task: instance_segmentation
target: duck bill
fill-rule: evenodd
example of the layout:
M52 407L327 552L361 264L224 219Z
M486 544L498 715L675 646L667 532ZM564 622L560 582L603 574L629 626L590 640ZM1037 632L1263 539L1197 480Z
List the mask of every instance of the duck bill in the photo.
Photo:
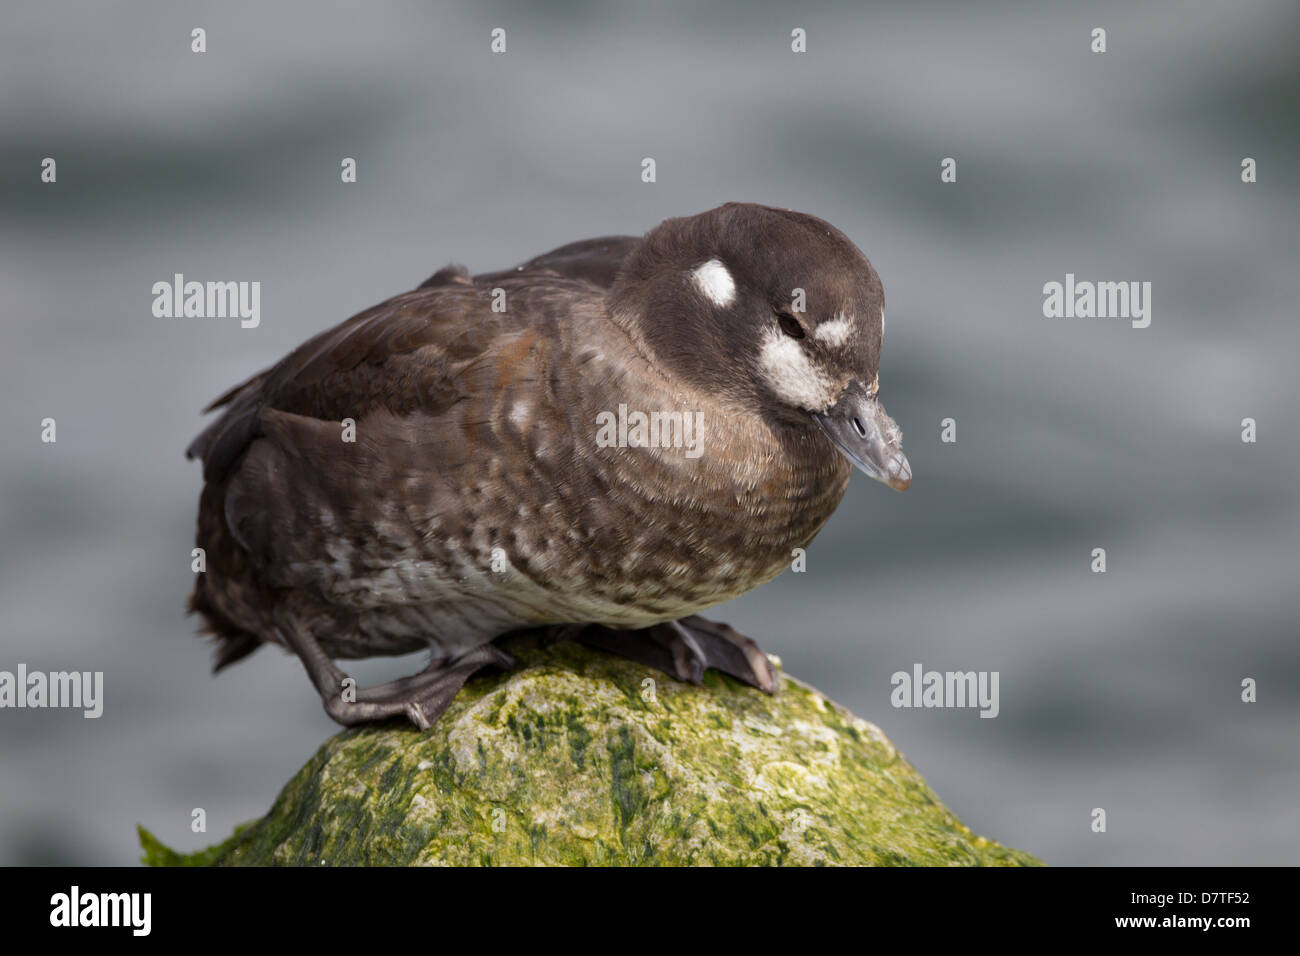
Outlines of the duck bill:
M838 402L824 413L814 413L813 418L842 454L865 474L899 491L908 489L912 477L910 465L901 448L901 433L876 396L869 395L865 387L856 382L848 387Z

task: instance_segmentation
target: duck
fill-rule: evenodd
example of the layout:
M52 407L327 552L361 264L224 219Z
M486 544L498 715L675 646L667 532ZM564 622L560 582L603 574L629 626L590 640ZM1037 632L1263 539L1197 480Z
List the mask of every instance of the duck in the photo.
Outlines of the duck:
M734 201L696 215L668 218L642 236L609 236L570 243L509 269L474 275L460 265L445 266L419 285L325 330L207 406L220 413L186 450L203 465L195 541L205 557L188 603L215 644L214 672L271 643L299 657L329 716L344 726L397 718L427 730L479 670L515 668L507 637L530 630L550 640L574 640L692 683L712 667L769 694L778 690L774 664L753 639L700 613L775 579L805 549L840 504L854 468L898 491L912 482L899 428L881 404L879 374L885 307L881 278L850 238L816 215ZM429 666L413 675L359 689L338 662L428 650Z

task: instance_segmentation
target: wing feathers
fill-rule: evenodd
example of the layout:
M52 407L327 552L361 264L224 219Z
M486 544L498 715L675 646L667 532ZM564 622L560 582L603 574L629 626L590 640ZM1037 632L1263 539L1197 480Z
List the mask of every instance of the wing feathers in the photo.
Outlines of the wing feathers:
M268 408L327 420L356 419L380 405L399 415L417 408L432 413L457 401L455 378L468 367L486 360L503 333L516 332L528 321L529 302L552 284L569 292L586 287L594 294L611 287L627 254L641 241L638 237L609 236L572 243L543 254L514 269L471 277L463 266L451 265L439 270L415 290L387 300L308 340L279 362L215 399L204 411L225 410L187 447L186 456L203 460L205 481L226 477L253 441L263 435L262 411ZM510 289L511 312L498 314L491 311L491 288L503 284ZM542 301L541 315L553 316L565 309Z

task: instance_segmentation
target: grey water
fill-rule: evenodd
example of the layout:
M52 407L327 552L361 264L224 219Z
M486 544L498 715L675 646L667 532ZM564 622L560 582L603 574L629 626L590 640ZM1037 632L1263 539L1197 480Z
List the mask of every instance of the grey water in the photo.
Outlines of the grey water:
M137 860L137 822L180 849L204 846L266 810L282 785L333 730L297 662L270 648L217 678L184 611L200 469L182 457L209 400L308 337L455 261L478 271L502 268L574 238L632 232L736 198L821 214L856 240L882 275L889 308L880 386L916 473L905 495L860 477L809 552L807 565L719 610L807 681L884 729L972 829L1057 864L1285 864L1300 860L1300 609L1296 270L1300 7L1288 2L1008 3L751 4L369 4L349 10L312 4L28 5L8 9L0 39L0 436L0 669L104 671L105 714L92 721L71 710L0 710L0 864L114 864ZM924 668L999 672L1000 714L890 707L891 673ZM154 318L151 286L180 272L197 279L260 281L262 320ZM1081 280L1151 282L1151 321L1043 317L1043 286L1071 273ZM342 158L357 159L358 183L340 183ZM57 159L57 183L40 182L42 158ZM506 53L489 52L492 28L506 29ZM207 53L190 52L192 28L206 29ZM1107 29L1107 52L1090 51L1092 28ZM1258 182L1241 182L1242 158L1257 160ZM956 158L957 182L939 181L943 158ZM807 30L807 53L791 52L792 29ZM191 811L206 810L207 833L190 832ZM643 158L655 158L657 182L641 182ZM57 421L57 442L40 441L44 418ZM1257 442L1241 441L1242 419L1257 421ZM1107 832L1092 832L1093 808L1106 809ZM1091 571L1093 549L1106 549L1107 572ZM1257 702L1241 701L1244 679L1257 681Z

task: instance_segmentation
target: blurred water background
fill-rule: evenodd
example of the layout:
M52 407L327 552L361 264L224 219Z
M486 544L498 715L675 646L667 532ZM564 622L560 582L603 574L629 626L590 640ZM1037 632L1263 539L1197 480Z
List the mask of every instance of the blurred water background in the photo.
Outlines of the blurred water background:
M718 613L782 656L787 669L884 728L970 827L1057 864L1287 864L1300 857L1300 705L1296 297L1300 7L1286 1L1069 5L1017 3L715 4L124 4L55 3L12 7L0 36L0 273L4 298L0 382L0 668L104 670L107 704L99 721L68 711L0 711L0 863L131 863L138 821L182 849L209 844L265 811L281 786L333 729L297 661L267 648L216 680L184 613L200 469L181 455L210 399L315 333L457 261L479 271L504 267L574 238L645 231L661 219L741 198L824 215L856 240L883 276L889 306L881 392L902 428L917 480L903 496L859 476L799 575L788 574ZM1116 320L1044 319L1041 286L1070 272L1082 279L1152 281L1153 324L1143 331ZM913 666L1000 671L1002 712L891 709L889 676ZM174 275L262 282L262 322L153 318L151 285ZM354 668L361 680L401 670L383 661ZM359 183L339 184L341 158L358 159ZM1258 678L1259 703L1240 703L1240 680ZM58 184L38 182L44 156L58 159ZM1258 160L1259 183L1240 183L1243 156ZM958 183L940 184L939 162L957 158ZM507 29L507 54L489 53L489 31ZM1108 549L1108 573L1089 572L1092 548ZM1108 29L1108 53L1089 52L1094 26ZM1241 443L1240 421L1258 419L1259 443ZM206 808L208 833L190 833L191 808ZM57 444L39 442L42 418L58 420ZM957 419L957 443L940 443L940 419ZM1091 808L1107 809L1108 833L1090 832ZM189 52L194 26L206 28L208 53ZM808 53L790 52L792 28L807 29ZM657 159L657 183L639 181L645 156Z

